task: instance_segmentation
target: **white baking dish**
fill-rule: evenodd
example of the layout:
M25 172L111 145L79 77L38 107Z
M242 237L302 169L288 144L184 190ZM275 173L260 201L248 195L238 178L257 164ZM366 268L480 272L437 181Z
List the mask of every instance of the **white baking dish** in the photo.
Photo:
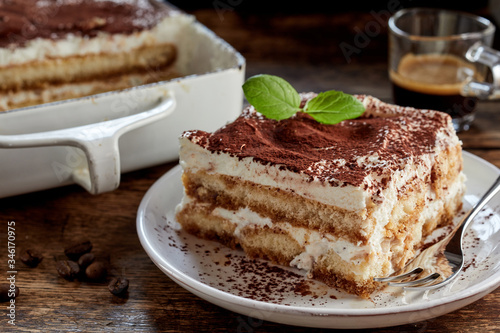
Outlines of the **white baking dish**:
M117 92L112 92L71 100L47 104L0 113L0 198L76 183L80 184L93 194L110 191L118 187L121 173L127 172L178 159L178 137L183 131L193 129L214 130L237 116L241 111L243 101L242 88L245 72L245 60L238 52L197 21L187 18L179 33L177 70L185 76L180 78L137 87Z

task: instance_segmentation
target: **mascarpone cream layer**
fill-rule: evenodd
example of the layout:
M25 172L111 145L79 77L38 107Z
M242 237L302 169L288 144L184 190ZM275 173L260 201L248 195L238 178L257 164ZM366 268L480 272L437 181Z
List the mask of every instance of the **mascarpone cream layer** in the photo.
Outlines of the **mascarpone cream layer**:
M224 153L213 153L196 144L196 139L190 140L185 137L180 137L180 163L183 168L192 172L204 171L210 174L220 174L239 178L243 180L266 186L274 187L300 195L306 198L362 215L366 214L366 209L376 204L380 206L376 213L381 215L376 217L377 220L386 220L398 200L397 193L412 180L419 179L423 180L430 171L434 162L434 154L427 154L419 157L419 164L414 161L403 161L401 169L394 172L388 185L382 192L374 192L377 188L369 185L379 183L380 176L375 173L369 173L365 178L364 182L366 186L360 187L344 184L340 186L333 186L326 182L319 181L301 173L284 170L278 165L265 165L254 161L252 157L236 158ZM382 163L375 154L358 159L358 163Z
M291 191L310 199L317 200L325 204L330 204L335 203L335 206L352 211L359 211L364 209L369 198L369 194L361 189L353 186L337 187L333 187L329 186L324 183L307 181L306 177L298 173L291 172L284 170L280 170L279 166L273 165L264 165L254 162L251 157L241 159L235 158L223 153L219 154L208 151L183 136L180 140L180 163L184 170L193 172L204 171L210 174L220 174L239 178L243 180L266 186L276 187L282 190Z
M180 40L180 35L183 29L194 21L194 17L173 11L170 15L166 17L155 27L149 30L144 30L130 34L112 34L101 32L95 37L90 38L73 35L69 35L64 39L58 39L54 40L39 38L29 41L23 47L9 48L0 48L0 67L18 65L34 62L42 61L53 58L60 58L76 56L84 56L89 54L110 53L118 53L129 52L135 49L156 44L173 43Z
M328 234L306 228L293 226L287 222L274 224L268 217L263 217L247 208L241 208L235 211L218 207L213 210L212 214L227 220L236 225L234 236L240 238L245 228L268 227L272 229L276 228L292 237L305 250L291 261L289 265L308 271L312 269L314 264L323 256L333 252L337 254L351 269L351 271L361 279L369 279L381 273L381 267L387 263L391 263L392 253L400 253L404 251L405 245L402 241L398 241L386 238L384 228L379 225L366 245L352 243L344 239ZM463 176L462 174L457 181L450 186L443 200L432 200L426 205L420 219L417 223L416 230L418 239L414 239L418 244L421 237L421 229L427 220L435 218L437 214L441 212L445 202L451 201L459 191L464 191ZM184 197L182 202L177 209L181 209L192 201L189 197ZM391 273L395 271L392 267Z

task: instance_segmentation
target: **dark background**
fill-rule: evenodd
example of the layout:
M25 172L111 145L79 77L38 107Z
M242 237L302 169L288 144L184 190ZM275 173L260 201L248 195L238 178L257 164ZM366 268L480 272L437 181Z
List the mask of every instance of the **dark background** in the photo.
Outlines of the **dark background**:
M371 1L364 0L360 1L352 0L334 1L281 1L259 0L202 0L188 1L174 0L169 2L184 10L190 11L198 9L206 9L225 5L233 7L239 12L244 13L258 13L262 14L267 13L277 14L282 13L310 13L314 12L321 13L338 13L344 11L364 11L379 10L387 8L390 0L382 1L379 0ZM450 8L459 10L472 11L480 10L488 6L488 0L468 1L435 0L431 1L407 0L400 1L392 1L392 3L399 3L402 8L419 6L420 7L431 7Z
M350 0L321 2L317 1L284 2L257 0L204 0L188 1L172 0L170 3L187 12L195 15L198 20L229 43L245 57L251 70L253 62L274 62L278 60L284 64L295 66L303 64L310 65L334 65L383 63L387 61L387 19L397 10L409 7L435 7L466 11L492 19L488 0L466 1L419 1L415 0L357 1ZM346 49L357 44L363 47L356 48L356 52L346 55ZM370 36L359 36L366 33L371 28ZM500 44L495 42L495 47Z

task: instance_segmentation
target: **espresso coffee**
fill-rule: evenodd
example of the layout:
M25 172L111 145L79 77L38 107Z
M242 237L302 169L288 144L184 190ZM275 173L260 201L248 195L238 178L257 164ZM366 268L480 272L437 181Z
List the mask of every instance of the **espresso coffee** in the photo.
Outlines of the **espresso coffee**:
M397 72L391 70L389 74L392 83L394 102L399 105L410 106L421 109L431 109L445 112L449 114L454 118L462 118L473 113L476 106L477 98L462 96L461 93L462 87L468 78L472 77L477 79L478 75L474 66L452 55L441 55L437 54L423 55L417 55L409 54L401 59Z

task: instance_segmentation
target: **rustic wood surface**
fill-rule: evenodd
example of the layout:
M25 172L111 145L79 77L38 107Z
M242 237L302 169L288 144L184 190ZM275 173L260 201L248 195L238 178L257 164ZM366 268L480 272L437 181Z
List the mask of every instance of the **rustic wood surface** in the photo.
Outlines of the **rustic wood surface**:
M16 282L21 294L16 300L16 327L9 325L5 303L0 304L0 331L53 332L60 331L83 332L111 331L122 332L138 331L147 332L302 332L302 328L292 327L246 317L211 304L186 291L163 274L153 263L140 245L136 230L136 216L138 207L145 193L155 181L176 164L174 162L123 175L119 190L93 197L77 186L70 186L0 200L0 220L3 227L0 231L0 266L2 279L6 279L7 263L6 238L8 220L16 222L16 247L19 254L22 249L37 247L45 257L37 268L28 268L18 261ZM350 93L372 94L386 101L392 100L386 72L386 57L385 26L380 23L380 31L349 63L339 49L341 41L352 42L357 32L375 19L368 13L269 15L240 15L235 7L222 12L211 9L193 11L199 20L236 47L248 59L247 74L267 73L279 75L287 79L300 91L319 91L329 89L340 89ZM55 266L56 259L62 256L66 242L82 236L91 239L94 245L93 252L108 258L111 266L109 276L125 275L131 281L128 297L118 297L109 293L105 283L67 281L58 276ZM491 332L500 330L500 288L471 305L434 319L396 327L352 331L357 332ZM476 121L471 131L460 134L465 149L500 167L500 102L481 102ZM314 330L321 333L329 330Z

